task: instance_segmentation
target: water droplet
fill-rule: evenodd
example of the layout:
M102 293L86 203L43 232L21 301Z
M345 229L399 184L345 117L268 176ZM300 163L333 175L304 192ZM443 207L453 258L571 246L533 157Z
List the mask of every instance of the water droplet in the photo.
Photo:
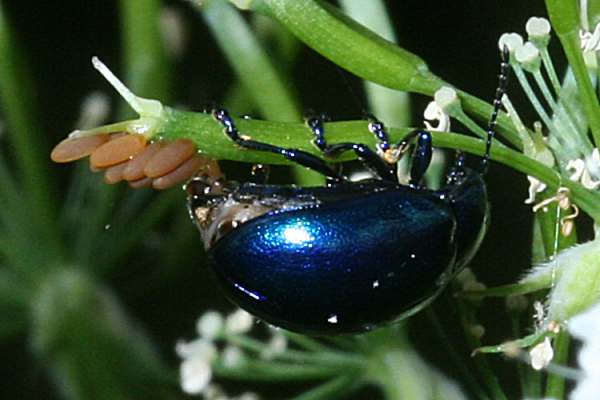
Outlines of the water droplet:
M332 324L336 324L338 321L337 315L331 315L327 320L328 322Z

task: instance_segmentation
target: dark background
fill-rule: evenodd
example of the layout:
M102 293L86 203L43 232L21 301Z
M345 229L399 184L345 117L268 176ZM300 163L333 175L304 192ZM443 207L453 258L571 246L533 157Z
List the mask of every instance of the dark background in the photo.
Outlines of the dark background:
M99 89L116 97L90 64L91 56L98 55L119 74L120 40L118 9L116 1L54 1L2 0L6 13L23 45L37 84L37 98L46 130L53 135L44 139L50 145L59 141L72 129L84 94ZM497 40L502 33L514 31L524 34L524 24L530 16L545 16L543 1L502 0L494 1L388 1L400 44L423 58L433 72L460 88L490 101L493 96L498 68ZM178 282L160 288L151 299L131 296L128 285L135 282L136 276L123 271L123 275L108 283L114 287L132 315L139 319L162 349L166 359L177 365L172 346L179 337L192 337L195 319L207 308L228 309L229 305L216 288L212 279L194 265L202 256L200 247L190 249L189 263ZM504 166L493 166L487 178L492 206L492 224L488 235L472 265L479 278L490 286L513 281L529 264L530 222L531 214L522 201L526 198L527 180ZM190 36L185 54L176 66L179 92L172 97L197 110L205 101L220 100L233 76L201 20L185 2L167 2L183 11ZM301 57L303 61L296 69L297 83L305 109L325 110L333 119L360 118L360 111L349 95L346 81L340 77L337 67L305 48ZM18 398L52 398L53 392L43 370L32 358L27 346L27 337L0 346L4 361L0 367L0 385L12 386ZM411 320L411 332L419 346L434 365L446 370L447 359L437 351L422 315ZM499 304L492 303L483 321L492 335L483 339L490 344L508 338L507 320L496 318ZM510 371L515 366L497 359L504 387L516 384ZM512 84L513 98L526 122L532 120L519 89ZM427 99L415 97L413 120L419 123ZM443 295L434 307L447 311L447 325L459 324L452 310L446 310ZM68 168L60 167L60 173L65 175L65 185Z

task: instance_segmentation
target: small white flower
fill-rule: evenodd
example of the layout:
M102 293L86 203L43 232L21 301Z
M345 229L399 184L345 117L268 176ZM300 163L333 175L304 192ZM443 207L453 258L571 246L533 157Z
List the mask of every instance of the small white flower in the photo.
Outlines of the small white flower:
M594 149L591 156L587 156L585 160L581 159L570 160L567 164L566 169L572 173L569 179L573 181L580 182L585 188L593 190L598 188L600 185L600 180L594 177L600 175L600 154L598 149Z
M523 46L523 40L522 36L516 33L504 33L500 38L498 44L500 51L506 46L511 54L512 54L518 49Z
M450 132L450 119L449 115L444 112L435 101L431 101L427 106L424 112L424 117L425 119L424 124L427 130ZM430 121L438 121L438 125L433 125Z
M186 359L189 358L196 358L200 357L211 361L215 359L217 355L217 351L215 345L211 342L207 340L203 339L197 339L190 342L178 341L176 345L176 352L180 358Z
M585 158L585 170L581 181L583 186L589 189L596 189L600 184L600 179L594 179L594 177L600 176L600 151L595 147L591 155Z
M238 310L232 313L226 318L225 325L225 329L226 333L231 334L242 334L248 332L252 327L254 321L252 316L248 313L242 309L238 309Z
M238 368L242 366L246 359L243 351L239 347L235 346L229 345L223 351L221 355L221 359L224 367L232 369Z
M210 382L212 375L211 365L217 355L217 351L212 342L202 339L197 339L190 342L179 341L176 346L176 352L183 360L180 366L180 384L183 391L189 394L197 394L202 393Z
M284 352L287 348L287 338L279 333L275 333L271 338L268 343L266 348L261 352L260 356L264 359L269 360Z
M189 394L201 394L212 378L212 370L210 365L203 360L199 359L190 359L183 362L180 367L180 383L183 391Z
M569 321L568 328L572 335L581 340L583 345L578 355L578 361L584 375L578 382L570 397L571 400L589 400L596 399L600 390L600 358L600 303L589 308L584 312L577 315Z
M581 30L579 33L581 43L581 47L583 52L587 52L596 51L600 50L600 23L595 28L593 33L588 32Z
M460 105L460 100L457 94L455 89L447 86L443 86L435 92L434 96L434 100L437 104L445 113L450 114L449 110L455 107Z
M568 178L573 181L579 181L581 178L583 174L585 167L585 162L581 159L576 159L574 160L570 160L567 164L566 168L568 171L572 171L572 175Z
M223 318L221 314L215 311L208 311L201 316L197 322L196 327L198 334L202 337L206 339L211 340L217 337L222 331L224 323Z
M526 176L529 182L528 197L524 202L526 204L531 204L535 203L537 193L541 193L543 191L547 188L546 184L531 176Z
M526 70L531 71L535 71L539 69L541 64L541 60L540 53L538 49L532 42L527 42L522 46L515 50L515 57L516 61L520 63Z
M543 342L539 343L531 349L529 353L530 357L531 365L534 370L540 370L548 366L553 359L554 353L551 343L550 338L546 337Z
M529 36L530 40L533 38L537 39L546 38L550 34L551 28L550 22L546 18L534 17L530 17L526 24L526 30Z

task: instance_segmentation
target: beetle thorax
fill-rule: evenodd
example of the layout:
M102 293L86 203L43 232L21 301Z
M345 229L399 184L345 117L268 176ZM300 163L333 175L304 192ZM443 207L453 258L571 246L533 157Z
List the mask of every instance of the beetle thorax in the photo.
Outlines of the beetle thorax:
M314 197L291 198L270 193L262 192L247 193L244 186L225 186L211 182L201 182L197 180L189 183L188 190L188 208L192 219L200 231L205 248L209 249L222 237L247 222L270 212L294 209L304 206L319 204Z

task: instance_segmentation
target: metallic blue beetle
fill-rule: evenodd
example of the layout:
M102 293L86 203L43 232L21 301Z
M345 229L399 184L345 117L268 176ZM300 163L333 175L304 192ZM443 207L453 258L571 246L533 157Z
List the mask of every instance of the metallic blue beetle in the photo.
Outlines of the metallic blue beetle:
M294 331L312 334L333 334L359 332L411 315L432 301L458 271L468 263L480 245L488 224L488 201L482 174L486 169L501 97L506 88L508 65L503 58L500 80L489 125L486 151L479 172L464 167L464 155L460 152L443 189L434 191L421 186L421 180L431 160L432 148L431 133L424 131L415 131L396 146L390 145L383 124L370 116L369 130L379 138L378 153L363 145L352 143L326 144L322 119L312 118L307 121L315 137L314 144L329 157L353 150L362 162L374 172L376 178L353 183L337 173L318 157L298 150L281 148L241 137L227 111L215 110L212 115L224 126L225 133L238 144L247 149L277 153L299 164L323 173L328 179L328 186L307 188L250 183L238 184L201 176L193 179L187 186L189 211L200 231L215 272L228 295L236 304L269 323ZM399 156L412 142L416 140L409 186L397 183L395 167Z

